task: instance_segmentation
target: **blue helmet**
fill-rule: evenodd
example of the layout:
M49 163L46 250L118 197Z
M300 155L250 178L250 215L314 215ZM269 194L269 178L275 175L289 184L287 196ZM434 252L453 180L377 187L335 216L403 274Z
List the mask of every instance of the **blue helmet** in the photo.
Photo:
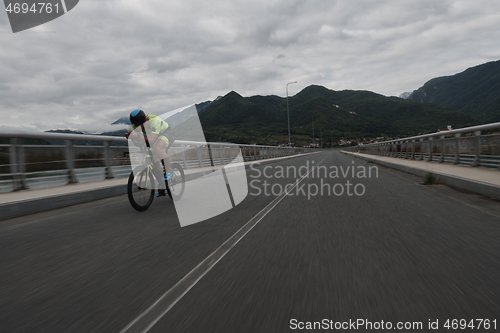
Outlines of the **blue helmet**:
M137 127L143 124L146 120L146 115L144 111L137 109L130 113L130 122Z

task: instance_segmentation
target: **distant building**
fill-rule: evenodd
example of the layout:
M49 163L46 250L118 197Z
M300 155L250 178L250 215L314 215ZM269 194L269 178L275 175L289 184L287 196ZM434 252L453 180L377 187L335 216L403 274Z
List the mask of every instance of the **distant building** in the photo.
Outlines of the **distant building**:
M447 131L452 130L452 126L450 125L448 125L447 128L443 129L438 129L437 132Z

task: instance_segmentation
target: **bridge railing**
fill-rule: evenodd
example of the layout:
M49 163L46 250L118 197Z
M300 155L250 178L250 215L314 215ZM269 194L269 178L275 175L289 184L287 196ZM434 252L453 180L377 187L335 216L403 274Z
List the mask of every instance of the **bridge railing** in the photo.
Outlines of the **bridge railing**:
M344 150L376 155L394 157L417 160L432 161L443 163L460 164L472 166L480 166L496 168L500 169L500 122L483 125L445 131L369 144L365 144L346 148Z
M39 133L0 132L0 137L9 143L0 144L0 192L5 192L39 188L123 177L127 177L131 171L127 141L124 137L54 133ZM240 150L243 161L252 161L298 154L306 152L307 148L293 147L284 147L257 145L240 145L228 143L205 143L190 141L175 141L169 150L170 160L180 163L185 169L198 168L227 164L237 157Z

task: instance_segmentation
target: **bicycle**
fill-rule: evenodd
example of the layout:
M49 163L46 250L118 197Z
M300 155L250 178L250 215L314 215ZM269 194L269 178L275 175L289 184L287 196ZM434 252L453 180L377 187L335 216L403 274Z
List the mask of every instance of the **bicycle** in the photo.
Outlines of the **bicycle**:
M152 149L147 147L148 151L144 158L144 164L138 166L130 174L127 185L127 192L129 201L134 209L141 212L147 210L150 206L155 196L156 183L156 179L153 174L153 168ZM184 192L185 184L185 175L182 166L178 163L170 163L171 171L173 175L169 181L165 180L166 191L172 200L176 200L180 199ZM165 166L163 160L162 161L163 176L166 174Z

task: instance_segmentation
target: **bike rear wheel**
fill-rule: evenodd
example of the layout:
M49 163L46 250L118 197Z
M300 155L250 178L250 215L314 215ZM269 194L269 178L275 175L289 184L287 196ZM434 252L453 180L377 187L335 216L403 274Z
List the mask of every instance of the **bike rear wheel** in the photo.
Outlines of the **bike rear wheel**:
M183 169L180 164L176 163L171 163L171 168L173 176L167 183L167 192L171 199L176 200L180 199L184 193L185 185L185 175Z
M148 209L152 202L154 198L155 193L154 178L153 174L147 167L143 166L133 171L130 175L128 180L127 189L128 198L130 203L135 210L140 211L144 211Z

